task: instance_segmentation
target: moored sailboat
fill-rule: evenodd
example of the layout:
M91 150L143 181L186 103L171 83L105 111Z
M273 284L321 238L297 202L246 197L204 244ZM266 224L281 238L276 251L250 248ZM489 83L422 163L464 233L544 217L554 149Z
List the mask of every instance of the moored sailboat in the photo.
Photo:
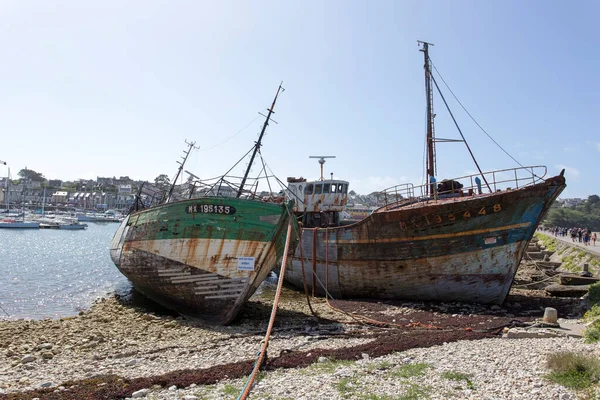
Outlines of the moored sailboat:
M200 196L193 198L191 190L188 199L176 199L173 191L174 183L164 200L157 205L146 208L142 205L124 219L111 242L111 257L118 269L131 280L135 288L159 303L184 315L203 319L214 323L225 324L232 322L241 308L269 273L282 260L286 239L286 229L291 215L291 204L284 202L264 201L245 189L244 186L282 87L280 86L274 99L254 148L248 169L236 191L221 189L221 184L199 192ZM175 183L194 144L189 142L189 147L174 181Z
M345 225L337 215L343 208L347 194L346 181L320 179L312 182L289 182L289 196L296 201L295 210L303 224L301 240L285 276L287 282L300 289L306 287L314 294L348 298L376 298L494 303L499 304L506 298L523 254L537 227L553 202L566 186L563 174L546 178L546 167L522 167L476 174L439 182L435 182L435 168L432 101L432 80L427 43L421 42L424 54L428 111L427 145L428 149L426 185L415 187L407 183L379 192L382 205L361 221Z

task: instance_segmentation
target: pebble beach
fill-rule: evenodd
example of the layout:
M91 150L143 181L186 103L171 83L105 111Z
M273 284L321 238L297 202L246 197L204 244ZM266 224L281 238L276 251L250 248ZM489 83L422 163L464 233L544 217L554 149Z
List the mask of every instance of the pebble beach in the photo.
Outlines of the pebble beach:
M543 312L538 303L520 304L513 300L502 307L459 304L439 304L372 302L340 302L347 313L340 313L320 299L312 299L312 306L319 318L311 313L303 295L285 289L274 330L269 342L268 358L250 394L249 399L576 399L581 394L545 380L547 355L562 351L572 351L600 355L600 347L572 337L505 339L500 334L503 326L540 317ZM251 299L236 324L216 327L134 306L115 296L99 300L88 310L75 317L57 319L0 321L0 399L144 398L149 399L236 399L243 388L263 339L273 299L267 294ZM393 323L393 328L374 327L359 323L352 315L364 315Z

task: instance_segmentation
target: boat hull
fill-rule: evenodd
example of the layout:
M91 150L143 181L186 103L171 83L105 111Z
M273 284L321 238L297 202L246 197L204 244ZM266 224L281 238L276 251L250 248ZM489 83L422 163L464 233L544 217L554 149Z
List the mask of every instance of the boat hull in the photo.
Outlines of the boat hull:
M135 288L157 302L184 315L203 319L214 323L225 324L232 322L243 305L269 273L282 259L285 242L285 227L289 220L288 205L232 198L208 197L165 204L132 214L125 219L117 231L111 244L111 258L120 271L132 282Z
M58 229L69 230L83 230L87 228L87 224L77 223L70 223L72 224L66 223L68 224L60 224L58 225Z
M299 289L306 284L311 294L324 295L326 290L335 298L377 298L446 301L459 301L501 304L506 297L523 254L538 225L550 206L566 185L561 175L532 186L488 194L433 200L412 204L383 207L358 223L338 228L303 229L301 247L296 248L291 267L286 272L286 281Z
M38 229L40 226L40 224L35 222L23 222L13 221L11 222L0 222L0 228L11 229Z

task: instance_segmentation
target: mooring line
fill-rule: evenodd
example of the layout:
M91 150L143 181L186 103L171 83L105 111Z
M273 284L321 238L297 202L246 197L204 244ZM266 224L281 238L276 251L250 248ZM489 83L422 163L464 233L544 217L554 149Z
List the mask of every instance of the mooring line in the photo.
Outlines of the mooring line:
M290 218L287 233L287 235L279 278L271 315L268 326L262 346L252 372L242 391L237 399L240 400L245 400L249 394L256 375L260 368L266 353L271 332L273 327L278 305L286 267L288 254L293 222Z
M0 305L0 309L9 317L11 317L9 313Z

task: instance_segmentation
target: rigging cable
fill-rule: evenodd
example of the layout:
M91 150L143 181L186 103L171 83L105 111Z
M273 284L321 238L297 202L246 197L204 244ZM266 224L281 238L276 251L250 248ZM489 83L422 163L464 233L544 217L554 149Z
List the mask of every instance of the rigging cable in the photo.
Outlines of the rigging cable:
M231 139L235 137L245 130L260 117L260 114L259 114L243 128L231 136L227 138L223 141L210 147L204 149L199 151L205 151L210 150L219 146L225 143Z
M262 155L262 153L260 149L259 148L258 153L260 158L263 166L263 170L265 174L266 181L269 188L269 193L272 193L272 189L271 186L267 172L266 168L266 164ZM260 177L260 174L257 176Z
M252 152L254 148L254 145L251 149L231 167L221 178L223 178L227 176L240 162L244 160L246 156ZM220 182L218 181L211 187L210 191L211 190L216 186L216 184Z
M489 139L509 157L522 168L526 168L509 153L498 143L494 139L475 119L464 106L454 93L445 80L433 62L430 60L432 65L436 72L438 76L439 76L446 87L464 111Z

